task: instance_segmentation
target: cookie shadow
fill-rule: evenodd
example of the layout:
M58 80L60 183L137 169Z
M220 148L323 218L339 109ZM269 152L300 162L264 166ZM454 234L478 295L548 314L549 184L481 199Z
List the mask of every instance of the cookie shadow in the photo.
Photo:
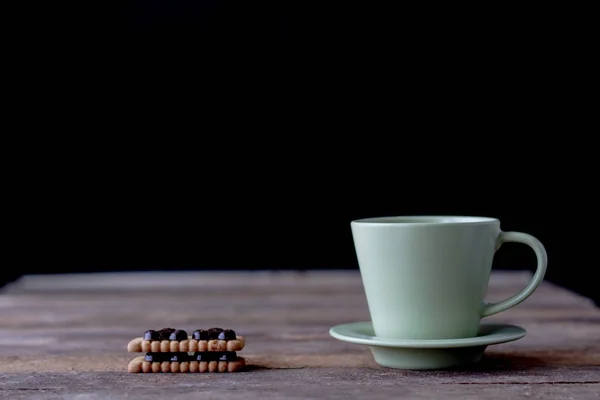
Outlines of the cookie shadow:
M273 366L256 363L248 363L245 367L244 371L248 372L259 371L273 370L292 369L303 369L307 367L303 366Z
M265 370L273 369L266 366L255 364L247 364L244 369L245 372L251 372Z

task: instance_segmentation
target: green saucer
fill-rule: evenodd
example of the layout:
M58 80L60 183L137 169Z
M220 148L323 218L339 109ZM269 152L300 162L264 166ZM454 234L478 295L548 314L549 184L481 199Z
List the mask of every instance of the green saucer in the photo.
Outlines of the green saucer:
M331 328L329 332L331 336L339 340L356 344L367 345L370 349L376 362L383 366L392 368L424 370L437 369L445 369L478 362L481 358L487 346L518 340L526 335L526 330L518 326L503 324L482 324L477 336L467 338L435 340L408 340L375 337L371 321L366 321L338 325Z

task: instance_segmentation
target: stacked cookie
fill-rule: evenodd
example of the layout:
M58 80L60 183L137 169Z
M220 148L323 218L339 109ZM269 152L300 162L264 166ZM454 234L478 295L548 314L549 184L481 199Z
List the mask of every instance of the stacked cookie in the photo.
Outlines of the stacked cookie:
M131 340L127 347L128 352L145 353L145 355L134 358L129 364L128 371L133 373L168 372L237 372L244 368L246 361L236 353L244 348L245 342L244 337L237 335L232 329L211 328L206 330L202 329L197 329L189 336L185 330L169 328L165 328L158 330L147 330L143 336Z

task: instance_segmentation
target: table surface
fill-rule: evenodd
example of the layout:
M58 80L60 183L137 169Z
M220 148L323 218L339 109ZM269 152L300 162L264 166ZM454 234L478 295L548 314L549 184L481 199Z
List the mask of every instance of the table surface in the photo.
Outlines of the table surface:
M35 276L26 276L0 290L0 398L20 399L53 398L117 399L194 398L253 399L359 398L474 399L489 398L600 399L600 310L587 299L546 282L527 300L509 311L490 317L484 321L517 324L529 332L521 340L487 347L483 361L469 367L442 371L415 371L388 369L375 363L367 347L334 340L327 332L332 325L370 319L358 271L262 271L258 272L157 272ZM132 374L126 372L128 362L136 355L125 351L128 341L149 329L168 327L192 330L217 326L233 329L246 337L246 347L239 354L247 358L248 370L240 373L166 374ZM529 272L502 272L493 273L488 300L495 301L513 294L525 286L530 277Z

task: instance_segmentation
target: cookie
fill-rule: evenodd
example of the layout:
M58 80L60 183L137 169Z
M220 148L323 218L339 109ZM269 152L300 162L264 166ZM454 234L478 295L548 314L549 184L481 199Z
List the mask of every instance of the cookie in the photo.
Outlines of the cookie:
M241 351L245 345L245 341L243 336L237 335L232 329L211 328L207 330L199 329L194 331L192 335L188 335L186 331L172 328L164 328L160 330L146 330L144 336L132 339L127 346L128 352L168 352L225 351L234 352Z
M128 372L134 373L183 372L239 372L246 366L245 358L237 356L237 352L243 349L245 345L245 339L234 331L230 329L212 328L207 330L197 329L189 336L185 330L170 328L165 328L158 330L147 330L142 337L132 339L127 346L127 352L142 352L146 354L135 358L129 363Z
M144 356L140 356L133 359L128 366L128 372L133 373L170 373L221 372L237 372L242 370L245 366L245 359L236 355L234 352L197 352L193 354L183 353L148 353Z

